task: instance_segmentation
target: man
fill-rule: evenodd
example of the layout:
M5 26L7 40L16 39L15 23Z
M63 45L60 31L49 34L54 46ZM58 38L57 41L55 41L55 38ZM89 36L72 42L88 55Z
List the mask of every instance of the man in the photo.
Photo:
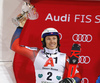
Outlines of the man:
M56 29L51 27L46 29L42 32L41 39L41 41L43 45L43 51L41 48L41 50L37 48L30 47L24 46L20 46L19 43L19 38L25 22L28 19L26 18L22 21L20 21L20 23L15 32L12 38L11 45L11 49L17 53L21 55L25 56L32 60L33 64L35 68L35 70L36 82L34 83L79 83L81 81L81 77L79 72L77 69L73 78L67 78L63 79L63 76L65 68L68 69L69 65L69 60L68 56L64 53L60 52L59 46L60 48L60 42L59 33Z

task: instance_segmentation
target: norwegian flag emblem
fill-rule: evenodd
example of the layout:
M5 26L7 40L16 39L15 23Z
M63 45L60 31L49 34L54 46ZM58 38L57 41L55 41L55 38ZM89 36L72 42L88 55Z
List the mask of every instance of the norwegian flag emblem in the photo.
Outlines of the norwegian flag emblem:
M53 32L50 33L53 34Z

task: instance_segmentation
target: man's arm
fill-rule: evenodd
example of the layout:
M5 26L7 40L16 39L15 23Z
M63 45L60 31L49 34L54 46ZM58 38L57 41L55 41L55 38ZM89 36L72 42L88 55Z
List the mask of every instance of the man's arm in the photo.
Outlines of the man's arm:
M19 54L23 55L29 58L33 61L34 60L34 56L38 55L37 54L37 51L34 51L24 47L23 45L23 47L19 45L19 41L20 37L19 39L22 29L22 27L18 26L12 38L10 49L11 47L11 51L12 50Z
M81 76L78 70L77 68L75 74L73 78L70 78L68 77L60 81L59 83L80 83L81 79ZM68 71L69 63L69 58L67 57L65 67Z
M12 50L15 51L16 53L23 55L29 58L33 61L35 57L37 55L37 53L39 50L34 50L34 49L25 46L21 46L19 45L19 40L20 38L19 37L20 37L21 31L22 31L23 27L26 22L27 19L28 19L27 15L26 16L23 16L26 13L27 14L29 13L29 11L34 9L33 6L29 3L28 2L24 2L24 4L22 5L22 11L21 11L21 14L20 14L16 18L15 22L17 22L16 20L18 20L18 23L17 23L18 25L17 25L18 26L12 38L11 45L10 47ZM32 7L32 8L31 7ZM35 11L34 12L35 12ZM16 24L16 23L15 24Z
M81 79L81 76L77 68L78 60L80 54L80 50L81 50L79 45L77 44L73 44L71 51L71 55L70 60L66 55L66 63L65 67L68 71L68 75L67 78L66 78L59 83L80 83Z

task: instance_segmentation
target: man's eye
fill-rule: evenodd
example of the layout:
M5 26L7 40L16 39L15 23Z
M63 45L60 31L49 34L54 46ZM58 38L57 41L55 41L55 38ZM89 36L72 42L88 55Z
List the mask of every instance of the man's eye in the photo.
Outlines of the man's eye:
M50 38L46 39L49 40L50 40Z
M53 38L54 41L56 38Z

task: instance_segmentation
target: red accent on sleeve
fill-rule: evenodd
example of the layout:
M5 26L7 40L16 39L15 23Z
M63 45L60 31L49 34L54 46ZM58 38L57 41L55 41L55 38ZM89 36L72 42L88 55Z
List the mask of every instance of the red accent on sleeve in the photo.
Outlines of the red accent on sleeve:
M19 38L15 40L12 45L11 49L17 53L25 56L29 58L33 61L34 59L33 50L28 49L24 47L21 47L19 44ZM35 51L36 55L37 55L37 53L39 52Z

